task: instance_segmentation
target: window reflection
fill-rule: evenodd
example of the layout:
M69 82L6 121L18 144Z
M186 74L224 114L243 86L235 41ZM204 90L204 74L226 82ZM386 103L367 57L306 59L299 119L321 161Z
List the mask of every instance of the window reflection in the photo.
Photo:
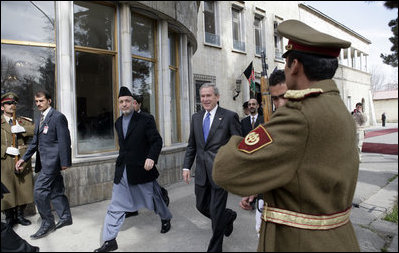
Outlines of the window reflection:
M89 47L105 49L110 50L114 49L113 39L114 31L114 8L93 3L87 2L74 2L74 31L75 45Z
M78 151L80 153L88 153L111 150L115 148L113 129L113 101L112 76L113 56L105 55L100 55L81 52L76 52L76 88L77 110Z
M132 46L131 51L132 49L132 54L144 57L151 58L155 58L154 49L154 34L153 27L154 25L152 20L135 14L132 18Z
M155 33L154 29L155 25L155 21L132 12L131 21L131 35L132 69L133 92L138 95L142 95L144 100L141 109L142 110L150 113L156 117L156 109L155 74L156 58L155 45Z
M55 43L55 1L1 1L1 39L36 42Z
M132 58L133 80L133 92L136 94L142 95L144 99L141 108L142 111L151 113L151 114L155 115L155 94L153 86L154 80L154 63L151 62Z
M181 141L180 119L179 88L179 83L178 60L178 50L177 52L178 44L178 39L177 33L169 32L168 37L169 46L169 50L170 56L169 54L170 63L169 67L170 71L169 77L170 83L170 92L171 96L170 105L170 110L172 130L171 139L172 143L176 143Z
M19 101L17 109L17 114L32 118L38 117L39 112L35 110L34 95L37 91L44 89L48 91L52 95L53 99L52 105L54 108L56 104L55 87L55 49L53 48L22 46L1 44L1 94L11 91L16 93L19 97Z

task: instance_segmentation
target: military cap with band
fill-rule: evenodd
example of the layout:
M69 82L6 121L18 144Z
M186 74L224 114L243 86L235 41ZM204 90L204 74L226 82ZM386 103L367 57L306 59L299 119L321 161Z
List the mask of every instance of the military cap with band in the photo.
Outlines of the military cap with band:
M11 92L8 92L4 94L1 97L1 104L8 102L18 102L19 98L15 93Z
M325 33L320 32L298 20L287 20L279 24L277 30L279 34L289 39L288 45L286 47L287 52L283 54L284 59L290 51L296 51L306 53L319 55L327 57L338 57L340 53L341 48L347 48L351 46L351 42L347 41L337 38Z

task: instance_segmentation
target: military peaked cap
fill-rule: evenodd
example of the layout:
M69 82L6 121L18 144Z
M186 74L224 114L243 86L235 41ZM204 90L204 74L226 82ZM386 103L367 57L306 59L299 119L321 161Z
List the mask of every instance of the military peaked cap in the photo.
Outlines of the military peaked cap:
M351 46L351 42L339 39L325 33L320 32L305 24L300 21L296 20L287 20L281 23L280 23L277 29L280 34L281 35L289 39L288 45L286 47L287 52L283 54L284 59L289 51L297 51L307 53L320 55L330 57L338 57L340 53L341 48L347 48Z
M18 102L19 98L15 93L11 92L8 92L4 94L1 97L1 103L10 102Z

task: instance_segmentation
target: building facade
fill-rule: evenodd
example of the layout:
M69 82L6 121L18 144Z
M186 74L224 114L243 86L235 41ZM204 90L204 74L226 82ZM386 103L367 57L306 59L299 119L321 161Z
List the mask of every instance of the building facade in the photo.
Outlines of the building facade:
M143 95L144 99L142 110L153 114L163 140L163 148L158 164L161 175L159 179L160 184L164 185L181 179L180 167L182 163L188 134L190 115L190 105L191 59L197 48L197 23L198 1L120 1L116 2L52 1L1 1L1 94L12 90L20 96L18 114L37 119L38 114L33 99L35 92L41 89L46 89L52 94L54 107L66 115L72 140L73 166L64 172L66 191L72 206L104 200L111 198L115 161L118 154L117 136L114 127L114 122L120 114L117 104L118 91L121 86L128 86L134 93Z
M386 122L393 123L397 123L398 121L398 90L387 90L385 91L377 91L373 93L373 97L375 109L375 116L377 120L378 124L382 122L382 114L385 113L386 117Z
M193 76L196 89L204 82L211 80L216 82L220 89L222 95L220 101L221 105L237 112L243 117L242 104L250 98L255 96L260 103L260 81L262 69L262 63L261 52L265 50L269 76L275 68L284 69L285 61L281 56L285 51L285 46L289 41L280 36L276 29L279 23L289 19L297 19L319 30L348 41L352 43L351 47L342 51L339 58L339 67L334 78L340 91L341 96L349 111L354 110L356 102L362 102L369 119L375 120L370 86L371 76L367 71L367 60L369 49L370 41L359 34L322 13L311 6L303 4L299 1L201 1L200 10L198 17L198 49L193 58ZM252 61L254 66L256 82L256 92L251 92L248 82L243 72ZM196 109L199 109L199 95L196 93ZM372 124L374 120L370 120L367 124Z
M46 89L52 94L54 107L66 115L72 140L73 164L70 169L63 171L67 195L72 207L111 198L115 162L118 152L114 122L120 114L117 104L118 91L121 86L127 86L135 93L143 95L144 99L142 109L154 115L160 133L163 139L163 148L157 166L160 172L159 182L163 186L181 181L181 170L189 134L191 114L201 109L198 89L204 82L216 82L221 94L220 106L237 112L243 117L242 104L252 96L259 97L262 62L262 52L265 50L269 76L274 68L284 69L285 60L281 57L288 42L277 33L277 25L287 19L298 19L316 28L352 42L351 48L341 52L339 68L335 78L343 100L351 112L358 101L364 102L367 114L373 109L370 88L370 75L367 71L367 58L370 41L311 7L295 1L123 1L88 2L82 1L1 1L1 94L12 90L20 96L18 114L37 119L33 98L36 91ZM244 71L252 61L255 70L256 90L251 92Z

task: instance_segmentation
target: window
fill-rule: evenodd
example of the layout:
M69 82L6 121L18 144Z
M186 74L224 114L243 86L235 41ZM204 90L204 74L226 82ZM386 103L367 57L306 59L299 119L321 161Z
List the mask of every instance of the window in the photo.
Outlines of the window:
M156 62L155 39L156 35L155 32L156 22L153 20L139 15L135 13L132 13L131 22L132 31L131 36L132 69L133 91L136 94L143 96L143 102L141 108L142 111L150 113L156 117L156 91L155 76Z
M52 97L52 106L56 109L56 99L55 56L56 52L55 37L55 1L50 1L46 2L42 1L35 2L31 1L1 1L1 94L12 91L16 93L19 97L19 101L17 109L17 114L31 118L38 118L39 112L35 110L34 95L37 91L44 89L48 91Z
M178 62L179 57L178 50L179 46L178 39L178 35L170 31L168 35L169 47L169 69L170 91L171 97L170 104L171 120L172 128L171 126L172 131L171 138L172 143L176 143L181 142L180 115L180 107L179 105L180 97L179 90L180 92L179 70L178 65L179 67L179 60Z
M243 27L242 10L240 10L236 8L232 8L232 21L233 41L233 48L240 51L245 51L245 44L244 40Z
M198 112L202 110L201 100L199 92L200 87L205 83L216 83L216 78L215 76L211 76L205 75L194 74L195 90L195 112Z
M77 147L78 154L87 154L100 152L113 151L116 149L116 143L114 131L114 119L117 114L114 98L115 96L114 91L116 88L115 80L116 44L114 40L115 36L115 8L111 5L104 5L87 2L74 2L74 27L75 49L75 63L76 83Z
M263 29L263 18L256 16L255 15L254 23L255 41L256 48L256 52L254 52L258 55L261 55L262 51L266 50L264 48Z
M278 59L282 59L283 51L283 37L278 33L277 28L277 27L279 23L280 22L276 21L274 23L274 38L275 54L275 58Z
M218 15L217 2L215 1L204 1L204 16L205 38L205 42L211 44L220 46L220 40L218 24Z

